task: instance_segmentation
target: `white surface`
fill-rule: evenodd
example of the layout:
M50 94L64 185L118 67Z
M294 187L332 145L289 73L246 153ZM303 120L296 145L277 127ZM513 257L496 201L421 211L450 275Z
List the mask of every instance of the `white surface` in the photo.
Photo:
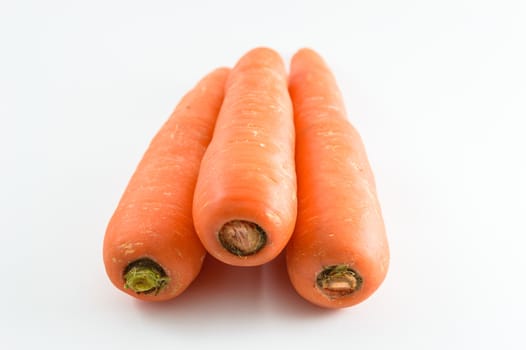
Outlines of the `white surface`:
M0 5L0 184L1 286L0 299L0 338L4 349L32 349L38 344L56 348L88 348L169 349L183 346L264 349L289 346L300 349L327 346L364 349L526 349L524 330L526 323L525 281L526 205L525 123L526 113L526 4L522 1L414 1L338 1L286 2L197 1L190 5L181 2L79 1L3 1ZM172 302L152 305L138 302L116 290L105 276L100 251L106 223L148 142L186 90L213 67L233 64L245 51L261 44L275 48L288 61L295 50L308 45L321 53L334 70L344 92L351 119L363 136L376 176L393 256L387 280L373 297L358 306L334 312L318 309L301 300L289 286L282 259L260 268L231 268L209 260L199 278L181 297Z

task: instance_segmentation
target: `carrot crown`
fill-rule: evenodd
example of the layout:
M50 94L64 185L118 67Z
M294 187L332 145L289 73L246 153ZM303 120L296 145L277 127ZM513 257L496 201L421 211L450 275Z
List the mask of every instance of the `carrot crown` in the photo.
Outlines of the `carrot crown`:
M149 258L143 258L130 263L127 267L123 276L125 281L124 288L133 290L136 294L153 294L157 295L164 287L166 287L170 280L161 266Z

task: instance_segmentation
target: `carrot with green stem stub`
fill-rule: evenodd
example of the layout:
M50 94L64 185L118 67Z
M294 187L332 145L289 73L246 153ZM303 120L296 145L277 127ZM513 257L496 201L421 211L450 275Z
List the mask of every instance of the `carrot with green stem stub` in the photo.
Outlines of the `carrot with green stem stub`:
M245 54L234 67L226 84L225 99L218 117L212 140L202 162L194 198L193 213L196 230L207 251L219 260L232 265L243 266L260 265L276 257L284 248L292 233L296 217L296 181L294 165L294 133L292 107L287 88L287 77L282 59L275 51L265 48L257 48Z
M319 55L308 49L301 49L292 59L289 81L289 89L293 103L296 132L296 166L298 181L298 215L295 231L287 248L286 255L288 272L292 283L299 294L312 303L326 308L339 308L354 305L369 297L384 280L389 265L389 251L374 179L361 137L347 119L342 97L332 73Z
M212 136L216 118L223 100L225 81L230 71L225 67L214 71L201 80L181 101L172 114L153 139L133 175L107 227L103 247L103 256L106 270L110 279L116 287L129 294L142 300L159 301L173 298L185 290L195 278L200 270L206 252L194 230L191 211L193 194L201 160Z

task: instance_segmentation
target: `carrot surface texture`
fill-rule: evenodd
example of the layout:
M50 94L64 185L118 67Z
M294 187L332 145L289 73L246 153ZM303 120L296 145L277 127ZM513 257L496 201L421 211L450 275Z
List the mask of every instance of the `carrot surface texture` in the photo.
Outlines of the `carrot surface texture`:
M295 143L292 106L288 92L287 77L282 59L275 51L267 48L257 48L247 52L237 63L226 82L225 97L216 124L213 137L202 161L193 203L193 213L195 228L203 244L209 253L222 262L237 266L256 266L266 263L275 257L283 250L293 231L297 209L294 152Z
M155 135L137 167L109 223L105 234L103 246L103 257L106 271L110 279L117 288L139 299L153 301L160 301L170 299L182 293L198 275L205 257L205 250L194 230L191 211L193 194L202 157L212 137L214 125L224 96L224 86L229 72L228 68L221 68L212 72L201 80L194 88L183 97L170 117Z
M340 308L354 305L368 298L379 286L385 278L389 262L389 250L382 216L378 200L375 182L361 137L348 120L340 91L332 73L319 55L310 49L302 49L293 56L289 81L289 90L293 102L296 133L296 166L298 181L298 215L295 230L286 251L287 268L290 279L297 292L307 300L319 306L329 308Z

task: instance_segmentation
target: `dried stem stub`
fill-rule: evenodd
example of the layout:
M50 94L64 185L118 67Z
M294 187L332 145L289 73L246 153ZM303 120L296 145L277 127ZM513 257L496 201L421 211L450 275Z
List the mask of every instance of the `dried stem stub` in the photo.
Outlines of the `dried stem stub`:
M241 220L232 220L222 226L218 233L218 238L222 246L231 253L240 256L246 256L254 254L263 248L267 240L266 232L258 225L252 222Z
M330 298L338 298L346 296L356 291L361 287L363 280L361 276L354 270L344 263L339 265L332 265L324 267L322 271L317 275L316 284L321 291Z
M136 260L130 263L126 268L123 275L125 283L124 287L133 291L138 294L152 294L156 295L165 287L166 287L170 279L167 276L163 268L150 258L141 258L143 259Z

